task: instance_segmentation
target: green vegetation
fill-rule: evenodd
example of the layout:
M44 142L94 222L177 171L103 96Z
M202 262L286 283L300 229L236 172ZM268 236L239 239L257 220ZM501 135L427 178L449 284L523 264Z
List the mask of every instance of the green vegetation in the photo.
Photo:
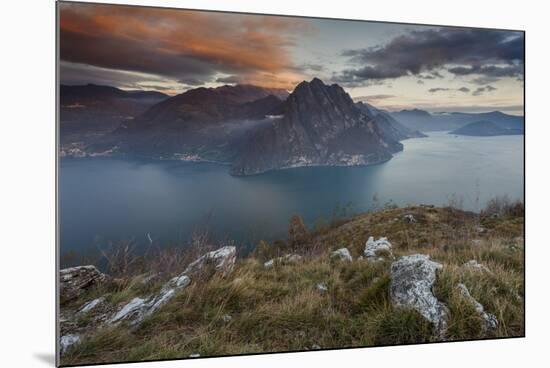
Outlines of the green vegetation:
M292 218L288 239L270 244L262 241L249 257L238 259L234 271L225 278L219 275L195 280L159 311L149 316L136 329L125 325L95 327L93 320L106 310L93 311L77 320L83 337L81 342L71 347L60 361L65 365L91 363L188 357L191 353L203 356L396 344L438 341L430 323L415 311L393 306L389 297L390 271L391 260L372 262L357 259L363 252L367 238L386 236L391 243L395 257L416 253L429 254L433 260L443 264L433 293L450 310L446 340L454 340L517 336L524 335L523 295L524 283L523 209L518 203L499 203L477 214L450 207L419 206L402 208L392 206L308 230L298 216ZM168 271L144 283L144 273L161 271L163 263L156 257L150 257L150 262L136 261L141 267L130 272L131 266L109 283L88 291L77 300L62 306L62 312L69 313L95 297L107 294L107 306L113 310L136 296L145 296L159 289L166 280L182 271L190 258L178 253L179 267L171 264ZM465 284L473 297L499 319L496 331L485 331L480 316L473 307L455 288L458 283ZM300 253L303 260L265 268L262 262L289 253ZM347 246L355 260L350 263L331 259L329 252ZM462 265L473 258L486 267L488 271L469 269ZM412 214L416 220L413 224L403 220L404 214ZM317 290L317 283L326 284L327 291Z

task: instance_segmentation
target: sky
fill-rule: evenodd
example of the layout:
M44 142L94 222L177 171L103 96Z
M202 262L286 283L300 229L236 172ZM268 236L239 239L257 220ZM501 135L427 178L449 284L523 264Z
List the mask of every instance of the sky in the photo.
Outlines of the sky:
M417 108L435 112L451 111L466 112L500 111L517 115L523 115L524 57L524 36L522 32L353 21L227 13L78 3L59 3L59 24L60 82L71 85L92 83L112 86L128 90L155 90L172 95L194 88L241 83L292 90L301 81L318 77L326 83L341 85L357 101L365 101L389 111Z

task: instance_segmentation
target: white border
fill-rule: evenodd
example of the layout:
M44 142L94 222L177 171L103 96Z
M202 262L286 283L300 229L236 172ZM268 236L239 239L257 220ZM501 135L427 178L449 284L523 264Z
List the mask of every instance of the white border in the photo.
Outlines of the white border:
M527 51L527 122L526 151L527 165L527 337L522 339L393 347L191 360L127 365L131 367L217 367L223 364L227 368L298 366L332 367L343 364L353 366L377 365L414 367L439 366L453 367L480 366L517 367L530 362L549 361L545 356L548 327L548 269L549 247L546 231L550 206L548 202L547 148L550 135L548 106L548 34L547 13L543 2L492 1L464 0L458 2L426 1L382 1L374 2L343 0L336 2L300 2L289 0L264 1L238 0L113 1L119 3L311 16L518 29L526 29ZM54 249L55 229L54 170L55 165L54 146L54 45L55 3L50 0L4 2L1 14L2 56L2 100L2 139L0 150L2 165L1 218L0 243L2 247L1 286L2 366L10 367L21 366L29 367L52 366L54 350Z

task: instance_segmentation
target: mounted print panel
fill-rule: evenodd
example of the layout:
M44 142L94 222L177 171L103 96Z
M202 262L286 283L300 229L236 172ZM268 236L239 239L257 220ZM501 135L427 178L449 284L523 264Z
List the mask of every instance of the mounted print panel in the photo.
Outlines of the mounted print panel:
M58 364L63 366L144 361L518 337L524 337L524 31L205 11L58 1L58 317Z

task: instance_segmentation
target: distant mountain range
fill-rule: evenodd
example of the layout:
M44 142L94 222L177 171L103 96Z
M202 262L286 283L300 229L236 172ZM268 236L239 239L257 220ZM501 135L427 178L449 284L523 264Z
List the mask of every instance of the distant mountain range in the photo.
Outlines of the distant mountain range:
M463 135L470 136L488 136L511 135L519 135L524 134L524 129L507 129L500 126L490 121L477 121L466 125L453 131L449 132L449 134Z
M143 113L150 107L168 98L165 94L153 91L126 91L112 87L90 84L76 86L60 85L60 116L61 138L62 143L68 143L76 141L89 141L112 131L120 125L122 121L131 119Z
M481 121L489 121L504 129L524 129L524 118L521 116L508 115L498 111L483 113L460 113L456 112L446 113L430 113L426 111L417 109L405 110L396 112L392 112L391 115L393 117L406 127L413 130L418 130L423 132L436 131L448 131L457 129L470 123Z
M116 155L191 161L210 161L230 164L232 175L250 175L283 168L326 165L336 166L368 165L386 161L404 148L400 141L410 138L426 137L421 131L457 129L473 121L479 121L482 114L433 114L420 110L408 110L390 113L363 102L354 103L350 96L338 84L327 85L315 78L308 82L301 82L290 95L287 90L240 85L193 89L172 97L153 91L124 91L113 87L92 85L78 86L60 86L61 155L77 157L109 155ZM519 118L495 112L489 114L499 128L510 129L520 125Z

